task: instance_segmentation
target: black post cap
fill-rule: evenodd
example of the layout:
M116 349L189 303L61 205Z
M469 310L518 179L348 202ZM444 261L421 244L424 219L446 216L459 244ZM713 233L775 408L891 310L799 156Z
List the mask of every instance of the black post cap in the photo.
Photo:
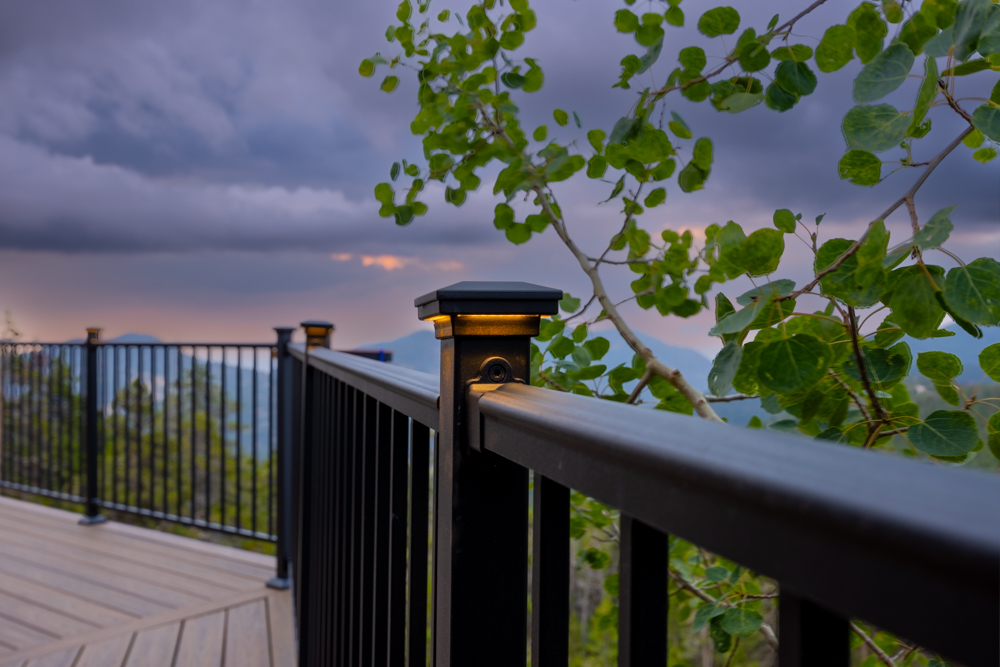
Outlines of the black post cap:
M519 315L553 315L558 313L558 303L563 297L563 291L523 282L513 281L481 282L477 281L464 281L434 291L417 298L414 303L418 310L418 317L423 320L442 315L492 315L496 314Z

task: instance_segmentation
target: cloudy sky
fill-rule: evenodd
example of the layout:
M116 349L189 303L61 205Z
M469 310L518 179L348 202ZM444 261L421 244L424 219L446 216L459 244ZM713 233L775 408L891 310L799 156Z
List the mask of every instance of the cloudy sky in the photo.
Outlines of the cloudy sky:
M460 208L445 205L432 187L430 214L403 229L378 216L371 190L396 158L418 159L421 149L407 129L415 110L414 85L406 79L391 96L357 74L359 60L376 52L396 53L383 37L397 3L302 0L173 0L37 0L0 5L0 309L9 309L29 340L78 338L86 326L104 326L107 337L138 331L169 340L271 340L271 327L318 317L336 322L338 347L392 339L418 329L412 298L458 280L521 279L583 293L586 286L574 261L550 232L516 249L491 224L494 199L485 187ZM716 164L706 190L686 196L671 188L667 204L642 217L648 230L692 228L733 219L750 228L768 224L775 208L790 208L810 218L824 212L827 237L851 235L904 191L914 174L901 174L875 189L858 188L837 179L836 164L845 149L839 131L857 67L820 77L819 91L783 115L760 107L735 117L676 98L671 103L696 133L714 139ZM547 75L542 91L521 97L528 128L549 121L554 107L578 111L586 128L610 128L634 101L634 91L612 90L621 56L639 51L630 36L615 34L611 19L621 3L598 0L546 0L535 3L540 22L520 53L538 58ZM982 166L961 146L917 196L922 218L958 202L953 248L966 259L1000 253L1000 160ZM573 233L594 252L621 222L614 208L596 206L606 187L578 178L556 189ZM668 342L710 350L708 316L682 321L635 312L637 328ZM831 0L797 27L798 42L814 45L826 25L842 22L855 3ZM652 80L662 82L680 48L696 42L718 56L724 44L697 38L690 29L672 29ZM795 2L769 0L732 1L748 25L764 26L775 10L790 15ZM963 129L955 114L939 108L931 111L935 129L918 159L928 157ZM986 95L997 74L986 72L962 79L960 95ZM788 246L788 273L804 277L810 260L803 247ZM716 1L684 0L689 26ZM627 295L628 274L607 273L616 294ZM901 109L915 96L915 80L896 93ZM897 213L891 226L900 239L907 222ZM584 136L572 126L557 138L567 141Z

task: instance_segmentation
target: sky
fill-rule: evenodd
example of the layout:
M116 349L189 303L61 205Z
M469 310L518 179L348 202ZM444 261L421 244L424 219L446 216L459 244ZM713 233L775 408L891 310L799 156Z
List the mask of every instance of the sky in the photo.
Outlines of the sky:
M383 36L398 3L303 0L173 0L37 0L0 5L0 303L28 340L57 341L80 337L87 326L103 326L106 339L132 331L171 341L270 341L275 327L320 318L335 322L337 348L396 338L419 329L413 298L460 280L526 280L585 296L588 284L574 259L550 231L517 248L492 226L492 209L498 201L485 186L459 208L443 203L441 188L428 187L429 214L402 228L378 216L372 190L398 158L420 159L420 143L408 130L417 105L411 71L391 96L378 90L383 70L370 80L357 75L361 58L397 51ZM856 62L837 73L821 75L817 92L783 115L762 107L734 116L675 97L670 103L696 134L714 139L715 163L706 189L686 196L668 185L668 203L642 216L648 231L691 229L697 238L708 224L734 219L749 230L768 225L776 208L790 208L810 219L823 212L822 237L856 237L865 224L904 192L917 174L901 173L872 190L838 180L836 164L846 148L839 130L858 68ZM540 20L518 54L537 58L547 74L542 91L518 96L526 128L547 124L553 137L552 108L578 112L585 128L563 127L555 137L586 149L585 130L612 127L635 100L635 91L612 90L623 55L642 52L631 36L615 33L612 15L624 4L597 0L547 0L533 3ZM1000 159L983 166L962 146L945 161L916 197L921 219L957 202L951 249L966 260L1000 254ZM611 187L582 177L555 186L573 237L596 254L622 220L615 207L597 205ZM625 307L636 328L669 343L711 352L718 344L706 334L713 321L709 312L683 321ZM711 58L733 44L694 35L693 24L716 1L684 0L688 29L669 29L663 54L649 76L661 85L683 46L703 45ZM842 21L856 3L831 0L796 26L796 41L814 46L826 26ZM775 11L785 18L800 4L786 0L732 0L747 25L763 26ZM927 159L962 130L961 119L946 109L933 109L933 132L916 159ZM807 280L812 253L790 238L782 274ZM961 79L959 95L986 96L997 75L988 71ZM605 279L616 298L628 296L628 271L608 269ZM916 96L913 80L888 99L902 108ZM897 241L904 238L907 222L902 209L888 221ZM455 6L435 0L432 12Z

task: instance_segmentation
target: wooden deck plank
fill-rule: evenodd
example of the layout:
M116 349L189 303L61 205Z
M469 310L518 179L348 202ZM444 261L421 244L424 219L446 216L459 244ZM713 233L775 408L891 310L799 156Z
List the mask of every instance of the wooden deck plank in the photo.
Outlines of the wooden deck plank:
M101 526L75 526L75 530L64 530L57 527L20 522L0 513L0 525L4 530L56 542L72 549L85 550L103 555L118 562L151 567L177 575L185 575L195 570L199 575L198 580L205 585L232 590L239 590L262 581L267 577L256 578L235 574L186 560L173 550L162 547L156 552L131 549L126 545L117 544L114 535L104 533Z
M159 531L147 529L116 522L107 522L102 529L173 547L218 556L255 565L269 571L275 568L275 558L261 553L239 549L193 539ZM29 503L0 496L0 509L7 507L14 509L20 514L29 513L48 517L74 524L81 518L79 514L34 503Z
M172 667L175 652L180 631L181 622L152 628L137 633L133 642L125 667Z
M80 652L80 647L74 647L72 648L63 650L33 659L26 662L25 667L73 667L73 664Z
M19 577L24 580L44 585L76 595L81 598L137 618L162 612L170 607L133 595L120 592L101 584L97 584L82 578L78 574L73 576L56 571L50 568L43 568L35 564L18 561L7 557L0 557L0 572Z
M172 607L180 606L211 597L214 591L210 588L198 595L174 589L176 577L165 575L153 569L110 560L99 554L68 548L64 545L53 545L41 540L27 539L7 534L0 541L0 557L16 558L23 563L54 570L71 576L76 575L85 577L89 581L105 585L112 589L132 594Z
M9 618L13 618L25 625L50 635L54 638L60 638L96 629L96 625L81 621L66 615L7 594L0 591L0 613Z
M4 653L17 652L26 649L47 644L55 638L50 634L42 632L38 629L26 625L18 621L17 617L12 617L5 614L0 614L0 643L4 648Z
M133 637L133 633L126 633L85 645L81 654L74 667L120 667L125 659Z
M58 650L109 639L123 633L131 634L152 627L163 625L241 605L254 600L263 600L271 591L262 586L259 590L236 593L227 598L197 603L184 608L170 610L159 615L138 620L124 626L102 629L83 635L56 641L40 646L7 654L6 656L0 655L0 659L9 660L34 658Z
M131 621L134 617L107 608L51 588L0 572L0 592L12 595L60 613L95 627L104 627L121 624Z
M226 667L271 667L270 652L265 602L260 600L227 610L225 661Z
M117 545L127 552L140 552L158 557L167 549L173 558L193 564L214 569L226 574L257 580L261 578L267 578L273 574L273 569L203 550L180 546L161 539L153 540L133 531L124 531L119 529L122 524L110 523L86 526L79 525L76 519L62 518L24 513L0 514L3 518L26 525L50 528L73 536L84 535L100 531L105 542ZM197 543L197 541L186 538L179 539ZM136 528L136 531L157 532Z
M179 667L221 667L223 654L225 623L225 612L220 611L215 613L186 620L183 625L175 664Z
M268 617L270 632L272 652L273 667L295 667L297 662L293 608L291 591L275 591L268 597Z

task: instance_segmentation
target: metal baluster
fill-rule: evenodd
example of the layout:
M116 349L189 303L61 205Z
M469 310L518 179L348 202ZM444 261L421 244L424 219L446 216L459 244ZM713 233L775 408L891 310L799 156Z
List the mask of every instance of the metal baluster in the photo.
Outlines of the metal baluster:
M227 442L228 432L226 419L227 381L228 369L226 359L227 346L221 346L220 372L221 376L220 397L219 405L220 415L220 455L219 488L220 505L219 524L223 526L227 525L226 514L226 499L227 483L226 474Z
M427 663L427 619L428 541L430 494L430 428L411 419L411 444L410 527L409 602L407 631L408 667L424 667Z
M371 663L372 638L372 604L374 592L375 531L376 517L375 513L378 410L378 402L372 396L365 396L364 405L365 420L362 465L362 484L361 547L362 548L360 578L361 589L359 603L360 622L358 629L360 664L367 665Z
M242 527L242 478L243 456L242 446L243 424L242 379L242 354L243 348L237 346L235 350L237 355L236 366L236 384L237 388L236 407L236 427L235 431L236 441L234 460L236 472L236 484L235 501L236 513L235 526L238 532Z
M645 667L649 665L666 665L667 658L668 564L668 539L666 535L623 513L620 520L621 528L619 587L619 644L618 663L620 667Z
M169 479L169 428L168 424L169 406L169 363L168 346L161 346L163 361L163 387L161 412L162 418L162 443L161 447L162 455L162 498L161 511L166 515L169 511L169 495L168 491Z
M535 473L533 487L532 620L531 643L532 667L565 666L568 662L570 570L570 521L569 488Z
M143 349L141 345L136 347L137 360L136 395L136 408L137 412L136 425L136 452L137 460L136 477L137 489L135 506L139 508L143 507L143 434L144 430L143 421L143 390L144 386L143 379L144 363Z
M113 407L113 417L112 428L113 432L112 447L112 503L118 505L118 428L119 420L118 399L119 389L118 385L119 373L119 347L116 345L111 348L113 352L113 395L112 399Z
M268 478L268 534L275 534L273 516L274 500L273 487L275 482L274 471L274 460L277 455L277 565L276 576L268 582L268 586L279 589L289 588L288 572L293 532L292 515L293 471L292 451L293 443L293 373L292 360L287 351L293 328L275 328L277 335L276 362L272 363L268 356L269 376L268 422L269 436L275 425L275 410L277 418L276 430L277 446L275 451L273 438L269 437ZM277 389L277 406L274 402L275 382L281 383Z
M176 502L176 516L183 517L182 503L183 493L182 471L184 464L182 453L183 449L182 415L183 407L183 381L182 348L178 344L176 348L176 398L175 402L176 464L175 474L177 495Z
M375 532L373 541L374 557L372 607L372 637L371 642L372 664L381 666L386 665L388 654L388 611L390 578L389 569L390 547L389 533L391 524L391 465L393 410L382 403L378 403L377 430L377 446L374 458L376 471L373 477L375 484L375 505L373 509L374 522L373 527Z
M85 525L91 525L104 522L105 518L99 513L98 504L97 467L97 401L97 355L100 329L87 329L88 333L86 348L86 419L85 452L86 476L85 513L78 523Z
M205 368L206 372L205 387L205 433L204 437L205 455L205 521L209 523L212 521L212 507L211 480L212 476L211 469L212 460L211 453L211 387L212 383L211 362L211 347L206 346L206 359Z
M783 588L779 591L779 667L846 667L851 664L849 620Z

